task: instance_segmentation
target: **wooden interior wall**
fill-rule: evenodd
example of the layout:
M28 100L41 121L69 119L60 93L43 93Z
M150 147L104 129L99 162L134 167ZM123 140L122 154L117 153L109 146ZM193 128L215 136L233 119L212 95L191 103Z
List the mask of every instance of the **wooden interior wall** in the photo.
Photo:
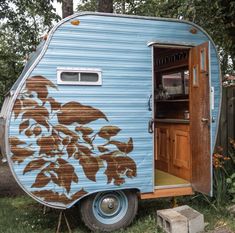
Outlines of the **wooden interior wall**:
M223 88L222 95L222 100L221 113L219 129L218 134L217 142L217 146L222 146L224 149L224 153L228 154L227 153L229 148L229 138L235 139L235 87L231 87L227 88Z

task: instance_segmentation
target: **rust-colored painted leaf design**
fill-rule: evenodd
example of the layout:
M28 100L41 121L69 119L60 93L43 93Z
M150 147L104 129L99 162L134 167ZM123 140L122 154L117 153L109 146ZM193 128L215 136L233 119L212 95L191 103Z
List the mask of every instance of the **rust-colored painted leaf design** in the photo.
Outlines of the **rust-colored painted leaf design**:
M20 99L16 99L13 109L15 119L18 117L22 110L22 101Z
M48 100L51 106L51 110L53 111L54 110L59 110L61 106L61 103L57 102L54 98L50 97L46 100Z
M63 138L62 143L64 146L69 144L70 140L71 139L67 136L68 137Z
M39 126L35 126L33 130L33 132L35 135L36 136L40 135L42 131L42 128Z
M74 145L76 145L79 152L83 155L90 156L92 153L91 149L90 149L87 147L83 145L77 143Z
M113 144L113 145L117 146L118 149L122 152L127 154L131 152L133 149L133 141L131 137L127 143L125 143L118 141L114 141L114 140L109 142L109 144Z
M72 200L76 200L83 196L87 194L87 192L83 189L81 189L81 190L77 192L72 195Z
M106 147L102 146L99 146L97 147L100 152L103 153L109 151Z
M31 137L33 135L33 131L31 129L27 129L25 132L25 134L26 136Z
M119 133L121 129L115 126L105 126L101 128L98 134L101 137L105 139L110 140L111 137L115 136Z
M99 119L105 119L107 122L108 120L104 114L104 113L97 109L90 106L83 105L77 102L71 101L73 102L69 102L63 105L62 106L59 112L57 113L58 121L60 124L69 125L75 123L75 122L81 124L86 124Z
M96 173L97 173L99 169L99 165L97 159L97 158L90 156L82 156L79 161L80 164L83 168L83 170L87 178L95 182L96 180Z
M60 186L59 180L57 176L55 175L53 174L55 173L49 172L51 177L52 182L57 185Z
M25 144L27 143L23 141L16 137L13 136L9 138L9 143L14 146Z
M29 127L29 120L26 120L22 122L19 126L19 133L20 133Z
M30 108L38 106L38 104L35 100L28 98L27 99L23 99L22 101L23 105L23 107L27 108L31 107Z
M25 168L24 167L23 175L27 173L41 168L47 163L49 162L47 161L46 161L43 159L39 159L37 160L33 160L27 164Z
M51 136L47 136L39 138L37 141L37 143L40 147L39 154L45 154L49 156L54 156L56 152L54 152L58 149L58 145L54 137L53 136L52 134Z
M130 157L124 156L117 156L116 158L115 156L115 161L116 161L118 165L117 172L122 174L127 173L128 173L128 178L136 177L137 174L136 171L137 170L135 162Z
M80 137L77 135L75 137L74 135L71 139L71 142L74 143L76 143Z
M15 118L22 116L22 121L19 125L19 133L23 133L29 137L35 136L39 150L39 156L30 158L31 159L23 169L23 175L30 172L38 172L34 182L31 187L40 189L32 193L48 202L60 202L66 204L71 203L87 193L82 189L75 193L71 194L71 182L78 183L79 179L73 166L69 161L75 159L78 166L82 167L85 175L91 181L96 182L96 175L101 167L105 167L104 173L107 177L107 183L112 183L119 186L125 182L125 177L132 178L137 175L136 165L133 159L127 156L133 149L133 141L131 137L126 143L113 139L121 130L118 126L106 125L96 132L91 128L86 125L94 121L102 119L108 121L106 115L99 109L73 101L62 104L49 95L50 88L57 88L54 83L42 76L34 76L27 79L25 86L25 90L16 101L13 109ZM25 142L16 137L11 137L9 140L11 146L12 158L12 162L21 163L27 158L34 155L35 151L30 148L32 145ZM60 193L49 190L39 190L44 188L51 182L58 186L63 187L66 193ZM95 145L97 137L107 140L103 145ZM50 118L57 117L58 124L54 125ZM47 130L49 135L45 134L44 126ZM97 149L101 154L100 156L96 155ZM73 130L67 126L73 124Z
M112 152L100 156L100 159L106 161L107 165L105 172L105 173L107 177L107 183L111 183L113 181L115 185L120 185L124 183L125 181L124 177L122 176L128 176L126 177L131 178L136 177L137 173L136 172L137 169L134 160L129 157L125 156L116 156L116 153Z
M37 176L35 182L31 187L34 188L41 188L46 186L51 180L52 179L43 173L45 172L39 172Z
M79 152L75 152L74 157L74 159L78 160L83 156L84 156L81 152L77 151Z
M92 139L86 135L83 135L82 137L85 142L92 146L93 146L92 141Z
M11 149L12 154L13 154L11 158L13 162L15 162L22 163L26 158L31 156L33 155L35 151L31 150L32 149L18 147L14 146L12 146Z
M33 119L39 124L45 127L45 129L46 127L49 132L50 128L50 127L48 123L46 118L41 115L36 113L36 114L33 115L32 118Z
M51 135L53 138L55 142L55 145L60 145L62 140L61 139L59 135L53 130L52 131L52 135Z
M47 202L60 202L66 205L69 204L83 196L87 194L87 193L84 189L80 189L82 190L78 191L71 196L71 198L67 197L65 194L61 194L57 192L53 192L52 190L43 190L31 192L34 193L32 194L40 198L42 198Z
M107 165L107 167L105 171L105 173L107 177L108 180L107 181L108 185L114 178L115 181L118 177L117 170L117 163L113 157L113 153L111 152L112 153L105 154L99 157L103 160L106 161Z
M49 113L47 109L45 107L41 106L36 106L38 107L32 108L30 109L25 111L22 117L22 119L35 118L32 116L36 115L40 115L43 116L47 118L49 117Z
M60 124L59 124L55 126L54 125L54 129L58 131L59 132L61 132L65 134L66 135L68 135L72 137L78 137L78 135L74 132L70 130L66 127Z
M38 197L44 199L44 201L49 202L58 202L62 203L66 205L72 202L72 200L68 198L65 194L61 194L57 192L53 192L52 190L42 190L38 191L35 191L31 193Z
M89 127L87 127L77 126L75 129L75 131L80 132L85 136L89 135L93 133L93 129Z
M73 157L73 155L76 151L76 147L74 143L69 143L67 146L66 151L67 149L67 151L69 159L72 155Z
M47 120L49 116L49 112L48 111L45 107L41 106L38 106L32 109L29 109L24 112L22 116L22 119L32 119L38 123L39 124L45 126L48 130L48 132L50 128L48 123Z
M63 159L60 158L57 160L60 166L55 171L56 174L57 172L59 184L66 189L67 193L69 193L71 188L71 185L72 181L76 183L78 182L78 178L76 174L73 166Z
M57 88L51 81L42 76L32 76L26 80L26 88L29 94L33 93L31 92L35 92L37 93L37 97L44 103L45 103L48 95L48 87Z

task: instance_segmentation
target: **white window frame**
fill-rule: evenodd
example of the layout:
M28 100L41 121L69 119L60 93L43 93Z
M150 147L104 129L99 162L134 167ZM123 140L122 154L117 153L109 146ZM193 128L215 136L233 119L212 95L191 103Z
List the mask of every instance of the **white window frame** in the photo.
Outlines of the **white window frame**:
M57 84L62 85L78 85L85 86L83 85L92 86L101 86L102 84L102 77L101 75L102 71L101 69L93 68L81 68L63 67L58 67L57 70ZM61 80L61 75L63 72L80 73L93 73L98 74L98 81L96 82L85 82L78 80L80 81L65 81Z

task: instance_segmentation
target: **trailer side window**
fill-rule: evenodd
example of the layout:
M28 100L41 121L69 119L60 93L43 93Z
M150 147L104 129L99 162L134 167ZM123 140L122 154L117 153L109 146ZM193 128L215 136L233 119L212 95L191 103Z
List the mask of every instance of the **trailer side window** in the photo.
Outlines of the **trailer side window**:
M193 66L193 74L192 72L193 78L193 85L194 87L198 87L199 84L198 79L198 67L197 66Z
M207 67L206 66L206 52L204 47L201 51L200 49L200 67L201 71L200 69L201 72L205 72Z
M102 85L101 72L101 70L95 69L80 69L70 68L72 69L66 68L58 68L57 71L57 82L58 84L73 85Z

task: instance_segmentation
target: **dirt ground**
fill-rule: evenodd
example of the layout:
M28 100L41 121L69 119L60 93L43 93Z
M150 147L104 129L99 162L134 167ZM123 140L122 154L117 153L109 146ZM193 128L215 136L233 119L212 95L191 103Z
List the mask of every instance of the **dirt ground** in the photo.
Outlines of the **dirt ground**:
M15 196L19 195L23 195L24 193L17 183L16 182L11 172L7 163L2 164L0 160L0 197Z

